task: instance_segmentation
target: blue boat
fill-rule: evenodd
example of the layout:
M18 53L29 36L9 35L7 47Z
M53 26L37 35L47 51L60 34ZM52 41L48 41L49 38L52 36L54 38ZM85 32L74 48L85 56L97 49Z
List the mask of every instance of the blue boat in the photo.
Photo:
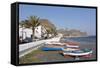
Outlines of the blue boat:
M42 50L45 51L61 51L63 49L61 48L53 48L47 47L43 47Z

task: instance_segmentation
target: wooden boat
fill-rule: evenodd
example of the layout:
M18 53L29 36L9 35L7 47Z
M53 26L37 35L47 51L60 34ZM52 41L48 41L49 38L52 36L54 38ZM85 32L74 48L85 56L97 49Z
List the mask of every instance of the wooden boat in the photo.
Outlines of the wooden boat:
M80 49L69 48L63 49L65 48L55 47L43 47L42 50L45 51L75 51Z
M66 44L64 43L52 41L50 42L46 42L46 44L53 45L61 45L59 46L63 45L62 46Z
M60 46L52 44L48 44L50 45L45 45L45 47L57 48L64 48L64 46Z
M53 45L60 46L64 46L72 48L79 48L79 45L76 45L75 43L75 46L73 42L73 45L68 43L61 42L57 42L53 41L52 42L48 42L45 44L49 45Z
M64 51L69 51L80 50L77 48L67 48L66 46L62 46L52 45L45 45L42 49L42 50L47 51L55 51L59 50Z
M57 51L61 50L62 52L63 46L60 46L52 44L47 44L41 49L44 51Z
M62 51L62 48L57 48L47 47L43 47L42 50L45 51Z
M90 49L83 49L81 50L69 51L64 51L63 54L64 55L77 56L83 56L87 55L92 54L93 51Z
M66 42L67 44L72 45L79 45L79 43L77 42L68 42L70 41Z
M80 49L78 48L65 48L67 49L63 48L63 51L75 51Z
M66 42L64 43L63 41L63 44L70 48L79 48L79 43L77 42Z
M79 46L73 45L66 44L66 47L73 48L79 48Z

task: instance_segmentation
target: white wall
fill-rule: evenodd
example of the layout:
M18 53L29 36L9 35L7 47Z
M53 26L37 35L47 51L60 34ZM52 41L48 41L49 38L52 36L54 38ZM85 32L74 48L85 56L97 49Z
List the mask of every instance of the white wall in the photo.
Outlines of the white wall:
M28 28L19 28L19 36L21 36L21 38L23 33L23 38L24 40L26 37L31 38L32 33L33 35L32 29Z
M1 0L0 3L0 47L1 45L0 50L0 68L16 68L16 67L10 64L10 5L11 3L17 1L15 0ZM77 63L70 63L60 64L44 65L39 65L37 66L38 65L32 66L34 65L30 66L22 66L17 68L100 68L99 65L100 67L100 53L99 54L99 61L97 62L93 62ZM48 3L53 3L62 4L77 5L82 5L93 6L91 5L95 6L98 6L98 12L100 12L100 0L16 0L19 1L35 2ZM100 28L100 13L98 13L98 18L99 16L98 21L99 19L98 23L99 22L98 24L99 28L98 26L99 30ZM99 38L100 41L100 30L98 32ZM98 47L98 52L100 52L100 45ZM98 42L99 44L100 44L100 42Z
M40 39L42 38L42 34L47 32L46 31L46 30L43 26L39 25L40 26L35 27L34 34L34 36Z
M34 36L38 37L36 38L41 38L41 26L37 26L34 31Z

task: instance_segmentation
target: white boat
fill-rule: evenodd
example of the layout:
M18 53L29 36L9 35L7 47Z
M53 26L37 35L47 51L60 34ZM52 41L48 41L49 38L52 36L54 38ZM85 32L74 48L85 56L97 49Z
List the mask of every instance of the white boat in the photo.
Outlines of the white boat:
M50 41L52 42L46 42L46 44L50 44L57 45L66 45L63 43L58 42L54 41Z
M50 45L54 45L65 46L71 48L79 48L79 45L70 45L66 43L59 42L53 41L49 42L47 42L44 44Z
M79 48L79 46L73 45L66 44L66 47L73 48Z
M79 60L80 58L78 57L84 57L85 56L92 55L93 51L89 49L83 49L85 50L81 50L69 51L64 51L63 54L65 57L67 55L72 56L76 59L74 60Z
M63 54L64 55L77 56L83 56L88 55L93 53L93 51L91 50L87 50L83 49L85 50L81 50L69 51L64 51Z
M66 51L75 51L80 49L77 48L64 48L61 50Z

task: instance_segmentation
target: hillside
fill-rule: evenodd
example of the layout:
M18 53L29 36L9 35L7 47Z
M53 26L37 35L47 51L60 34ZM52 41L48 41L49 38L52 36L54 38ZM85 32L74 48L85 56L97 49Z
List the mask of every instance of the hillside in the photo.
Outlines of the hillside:
M83 32L79 30L73 29L60 29L56 31L59 33L61 33L65 36L87 36L87 32Z
M41 25L43 25L46 29L48 33L55 33L56 31L56 26L50 21L46 19L40 19L39 21Z

